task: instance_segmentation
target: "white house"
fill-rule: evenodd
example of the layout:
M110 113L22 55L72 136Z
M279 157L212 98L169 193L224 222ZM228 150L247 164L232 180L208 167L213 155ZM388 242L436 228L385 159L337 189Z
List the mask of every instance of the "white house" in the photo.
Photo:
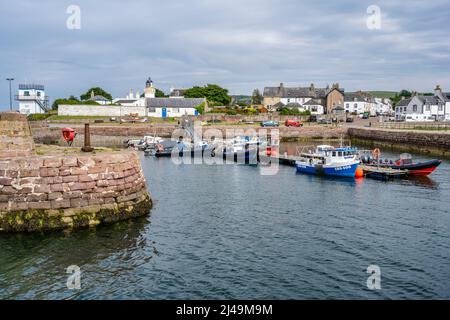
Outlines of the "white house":
M206 104L206 99L202 98L146 98L146 104L148 112L148 116L165 118L168 117L181 117L185 115L200 115L196 108L197 107L202 104Z
M26 115L31 114L44 113L49 110L48 104L49 100L45 92L45 89L43 85L35 84L19 84L18 96L17 94L15 98L19 103L19 112Z
M417 93L413 93L413 96L407 99L403 99L396 105L395 112L396 121L439 121L450 120L450 93L443 93L440 87L437 85L434 95L417 95Z
M324 107L319 101L312 99L302 105L305 110L311 111L309 112L313 115L321 115L325 113Z
M146 82L146 86L144 90L144 94L142 97L137 93L135 96L132 92L125 98L118 98L113 100L114 105L103 105L99 106L87 105L59 105L58 112L59 115L80 116L88 115L93 116L104 116L119 117L131 114L136 114L140 116L159 117L163 118L170 117L180 117L184 115L198 115L197 107L204 104L205 111L208 107L207 100L203 98L199 99L194 98L190 99L181 97L173 98L155 98L156 90L153 85L153 81L149 78Z
M390 99L386 98L381 98L375 97L374 99L374 103L370 111L371 115L375 116L376 115L385 115L393 113L392 102Z
M370 107L367 101L366 97L365 97L360 94L350 93L346 93L344 96L344 108L346 113L350 113L361 114L367 112Z

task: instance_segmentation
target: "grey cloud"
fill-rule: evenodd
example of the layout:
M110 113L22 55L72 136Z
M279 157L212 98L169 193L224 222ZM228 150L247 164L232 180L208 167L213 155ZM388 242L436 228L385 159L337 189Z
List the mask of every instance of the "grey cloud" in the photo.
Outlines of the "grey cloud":
M426 2L422 1L352 1L242 0L216 1L212 0L182 1L92 1L82 0L60 1L42 1L21 0L0 3L0 73L4 78L14 76L18 82L31 81L45 84L52 99L81 93L90 86L99 85L110 91L116 96L124 95L130 88L141 89L146 77L151 75L159 87L166 90L172 85L184 87L209 83L217 83L229 88L235 94L251 93L252 89L281 82L304 85L314 82L320 85L338 81L348 90L364 89L395 90L406 88L429 91L438 83L450 91L449 63L450 49L449 29L450 5L445 1ZM82 11L82 29L74 31L66 30L66 7L71 4L78 4ZM368 30L366 26L366 8L372 4L380 5L382 12L382 30ZM8 106L8 88L5 80L0 89L0 110Z

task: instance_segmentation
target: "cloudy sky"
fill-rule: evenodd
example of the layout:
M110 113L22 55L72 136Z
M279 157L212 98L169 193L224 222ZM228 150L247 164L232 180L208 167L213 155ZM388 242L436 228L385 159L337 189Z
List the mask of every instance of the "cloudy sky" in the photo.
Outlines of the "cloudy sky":
M232 94L250 94L253 89L283 83L287 85L308 85L312 82L324 87L327 83L339 82L346 90L399 90L404 88L430 92L438 83L450 92L450 2L446 0L421 1L369 0L340 1L260 0L206 0L174 1L114 0L102 1L72 0L68 1L32 0L2 1L0 5L0 73L3 83L0 87L0 110L9 107L8 77L15 77L14 92L19 83L31 82L44 84L51 99L73 95L78 96L91 86L101 86L117 97L125 96L130 88L142 90L147 77L152 76L156 86L166 91L172 86L183 87L213 83L229 88ZM81 10L81 29L67 29L67 7L77 5ZM367 28L367 7L377 5L381 10L381 29Z

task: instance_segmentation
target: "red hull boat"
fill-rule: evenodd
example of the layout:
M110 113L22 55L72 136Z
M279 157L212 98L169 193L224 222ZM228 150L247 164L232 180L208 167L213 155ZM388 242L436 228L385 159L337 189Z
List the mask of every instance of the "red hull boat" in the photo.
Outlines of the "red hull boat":
M429 175L437 169L442 162L441 160L433 160L422 162L414 163L410 154L401 154L400 159L393 163L381 163L380 166L388 167L393 169L400 170L408 170L409 175L425 176Z

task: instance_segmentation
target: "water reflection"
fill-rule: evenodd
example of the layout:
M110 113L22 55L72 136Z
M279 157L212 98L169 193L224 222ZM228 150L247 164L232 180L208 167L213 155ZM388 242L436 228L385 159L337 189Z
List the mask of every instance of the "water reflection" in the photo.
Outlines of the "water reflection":
M100 266L109 259L120 257L121 260L133 263L133 257L137 251L150 249L148 257L150 260L157 250L155 243L148 243L148 239L144 235L149 225L148 217L138 218L138 219L120 222L112 225L103 226L93 229L86 229L74 231L61 231L42 234L0 234L1 251L0 258L0 298L4 299L13 298L40 298L40 291L47 291L43 297L49 298L74 298L83 292L67 291L66 284L67 278L66 267L77 264L83 270L88 271L94 266ZM114 267L101 268L108 269L108 272L114 272ZM49 291L54 293L49 295Z

